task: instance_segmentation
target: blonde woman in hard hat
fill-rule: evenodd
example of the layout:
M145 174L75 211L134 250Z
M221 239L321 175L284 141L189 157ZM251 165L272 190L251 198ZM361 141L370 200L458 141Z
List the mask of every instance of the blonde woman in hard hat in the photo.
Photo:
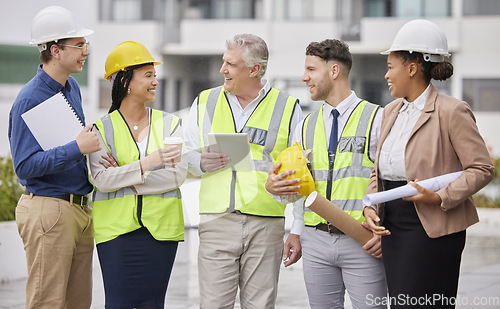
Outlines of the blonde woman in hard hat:
M488 151L476 125L474 115L467 103L440 93L430 80L445 80L453 75L453 66L444 59L449 56L446 35L436 24L426 20L413 20L404 25L398 32L390 49L386 51L388 70L385 76L392 96L398 98L385 107L374 170L367 193L385 190L404 185L408 182L418 189L419 193L406 199L388 202L375 208L365 207L364 214L372 230L382 236L382 246L383 258L392 308L413 308L417 299L429 299L424 308L453 308L457 290L462 250L465 244L466 228L478 221L478 216L471 196L486 185L493 178L493 167ZM444 188L436 192L420 187L415 181L463 170L463 174Z
M93 198L94 233L104 282L106 308L164 308L165 295L179 242L184 238L184 224L179 187L186 178L187 162L181 155L182 131L180 117L147 107L145 103L155 101L155 92L158 85L155 68L159 64L141 43L134 41L126 41L115 47L107 57L105 77L113 83L112 94L112 103L109 113L96 122L95 129L99 136L102 150L90 156L90 164L93 180L96 188ZM178 145L165 144L175 136Z
M38 131L31 132L21 115L54 96L70 106L81 123L85 124L80 88L77 82L71 75L82 71L85 61L90 54L89 45L85 37L92 34L92 30L84 28L77 22L74 14L63 7L51 6L41 10L33 19L30 44L39 47L41 62L35 76L23 87L12 106L10 114L8 134L15 170L21 184L26 186L26 192L21 197L16 209L16 223L25 248L28 273L26 288L26 308L90 308L92 296L92 271L93 241L92 220L87 202L87 194L93 190L88 178L88 172L85 155L99 149L97 134L90 132L92 125L86 126L73 141L50 149L43 149L33 135ZM44 124L53 130L51 123Z

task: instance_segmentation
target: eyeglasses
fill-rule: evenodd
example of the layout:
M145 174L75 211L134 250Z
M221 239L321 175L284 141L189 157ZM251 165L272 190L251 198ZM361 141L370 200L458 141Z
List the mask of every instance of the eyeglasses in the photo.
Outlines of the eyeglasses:
M70 47L82 49L82 54L86 53L87 51L90 52L91 48L91 46L89 42L85 42L82 46L73 45L59 44L57 45L68 47Z

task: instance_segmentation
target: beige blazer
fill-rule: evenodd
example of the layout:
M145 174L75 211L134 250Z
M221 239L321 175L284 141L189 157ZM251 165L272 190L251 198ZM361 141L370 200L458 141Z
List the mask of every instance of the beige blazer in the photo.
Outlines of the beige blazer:
M437 90L432 84L423 111L411 133L405 149L405 168L408 181L421 180L457 171L464 171L460 177L441 190L437 191L442 200L442 205L428 205L420 203L415 203L416 211L425 230L429 237L434 238L461 231L479 221L472 195L488 184L492 180L494 173L494 168L488 151L483 139L478 131L473 113L467 103L445 95L439 94ZM382 190L378 175L378 160L381 147L393 125L403 104L403 99L396 99L385 107L384 110L374 169L366 193L373 193ZM380 215L383 210L383 205L377 205L377 210Z

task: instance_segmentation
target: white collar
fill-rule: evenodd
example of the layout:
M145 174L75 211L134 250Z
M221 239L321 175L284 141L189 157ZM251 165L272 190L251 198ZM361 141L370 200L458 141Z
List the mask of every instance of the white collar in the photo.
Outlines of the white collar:
M352 104L356 104L360 101L359 100L354 91L351 90L351 95L350 95L336 106L335 108L339 113L339 115L343 116L345 112L348 111ZM329 116L331 113L334 108L333 106L325 102L324 107L324 111L328 112Z
M263 86L260 90L257 97L252 100L252 103L258 101L256 102L260 102L269 91L271 88L271 86L268 80L264 78L262 78L261 81L261 83ZM238 102L239 102L236 96L230 92L224 89L224 92L230 97Z
M416 108L421 111L423 111L425 104L430 88L430 84L431 86L430 82L428 86L422 93L419 97L412 102L407 101L406 98L403 98L404 105L402 107L400 112L401 112L407 109L410 105Z

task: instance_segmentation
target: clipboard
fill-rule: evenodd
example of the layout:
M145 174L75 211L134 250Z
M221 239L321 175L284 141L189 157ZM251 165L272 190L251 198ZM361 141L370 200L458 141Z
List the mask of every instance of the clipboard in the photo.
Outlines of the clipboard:
M82 122L62 92L58 93L31 109L22 114L21 116L37 141L44 151L60 146L64 145L76 139L78 135L84 127Z
M249 138L247 133L208 133L207 136L209 145L211 151L220 152L225 154L230 157L231 161L226 167L238 171L250 171L254 169L250 151Z

